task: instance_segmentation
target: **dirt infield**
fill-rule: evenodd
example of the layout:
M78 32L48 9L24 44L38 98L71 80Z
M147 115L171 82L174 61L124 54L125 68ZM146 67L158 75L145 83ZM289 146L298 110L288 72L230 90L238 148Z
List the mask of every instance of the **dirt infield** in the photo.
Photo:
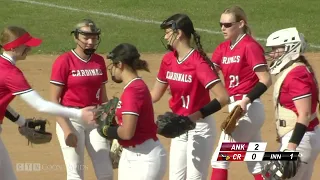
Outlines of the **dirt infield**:
M5 145L10 154L11 159L18 179L29 180L39 179L54 180L59 180L66 179L66 173L62 155L58 141L55 132L55 120L53 116L39 113L29 107L21 99L17 98L10 105L25 117L38 116L48 118L51 122L49 129L54 135L51 144L27 146L27 140L19 135L16 125L7 120L4 121L2 134L1 135ZM41 94L44 98L49 99L49 79L51 71L51 66L56 56L38 55L32 55L25 61L17 63L25 74L31 86ZM273 119L272 100L272 86L262 98L265 105L265 109L267 117L262 130L263 141L267 142L267 151L276 150L279 144L276 143L275 128ZM152 73L142 73L140 74L151 89L160 63L161 56L153 54L145 54L141 57L148 61ZM230 180L248 180L254 178L248 173L245 162L232 162L229 173ZM96 180L93 167L87 154L85 154L85 167L85 180ZM316 70L320 65L320 54L311 53L306 55L317 74L318 79L320 79L320 72ZM166 94L154 107L156 115L168 110L168 95ZM110 81L107 91L109 97L113 95L121 95L123 85L116 84ZM227 109L225 108L215 115L218 128L223 119L227 114ZM320 169L320 159L318 158L314 169L313 180L319 179L320 173L317 169ZM168 139L160 138L166 149L169 151L170 142ZM217 129L217 133L216 144L219 136L221 130ZM117 172L115 171L115 179L117 179ZM168 179L168 171L165 179Z

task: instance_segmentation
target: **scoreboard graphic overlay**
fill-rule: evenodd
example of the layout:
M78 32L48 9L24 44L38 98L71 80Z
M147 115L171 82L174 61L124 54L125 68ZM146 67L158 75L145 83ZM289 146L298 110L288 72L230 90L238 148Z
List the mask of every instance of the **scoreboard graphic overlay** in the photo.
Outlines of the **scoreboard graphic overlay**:
M259 161L280 160L286 160L284 161L290 160L294 161L298 159L299 152L265 152L267 144L266 142L224 142L221 146L220 151L217 157L216 158L217 161Z

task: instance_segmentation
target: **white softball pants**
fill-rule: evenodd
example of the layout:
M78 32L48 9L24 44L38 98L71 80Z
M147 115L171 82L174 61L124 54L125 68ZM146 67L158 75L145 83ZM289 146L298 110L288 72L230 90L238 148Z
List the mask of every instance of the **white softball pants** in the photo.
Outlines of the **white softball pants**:
M13 169L11 160L9 156L8 152L3 143L1 137L0 138L0 180L15 180L17 179ZM0 127L0 134L1 132L1 125Z
M118 180L162 180L165 174L167 166L167 153L162 145L159 140L155 141L153 139L149 139L143 143L134 147L129 147L123 148L119 163L118 172Z
M191 130L184 134L171 140L170 152L169 173L169 180L206 180L208 175L208 169L214 146L216 135L216 123L213 116L209 116L204 119L198 121L194 130Z
M307 131L304 136L296 150L302 155L301 158L302 163L295 177L289 179L292 180L311 180L312 175L314 166L314 164L320 151L320 128L316 127L314 131ZM286 149L290 139L291 139L292 133L294 131L291 131L285 135L281 138L281 144L280 151Z
M109 155L110 149L110 145L108 140L100 136L96 129L91 125L84 124L81 120L74 119L70 119L77 137L78 139L77 148L70 147L65 144L64 134L61 128L57 122L56 127L56 131L57 135L61 148L67 172L67 180L84 180L84 170L86 170L84 163L84 152L85 148L86 148L92 162L97 180L113 180L113 170L110 159Z
M264 106L259 99L255 99L252 103L247 105L247 112L238 122L238 124L235 130L232 134L232 139L222 131L220 137L218 145L215 151L211 161L212 168L221 169L229 169L230 161L216 161L222 144L222 142L262 142L260 130L264 122L265 118ZM261 172L263 166L262 162L246 162L247 164L248 171L253 174L257 174ZM233 109L240 101L236 101L228 105L228 110L230 113Z

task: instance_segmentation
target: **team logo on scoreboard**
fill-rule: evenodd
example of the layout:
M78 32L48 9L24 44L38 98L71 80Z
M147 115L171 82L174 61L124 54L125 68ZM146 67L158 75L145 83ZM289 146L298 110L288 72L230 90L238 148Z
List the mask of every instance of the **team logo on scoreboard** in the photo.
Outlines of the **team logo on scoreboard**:
M220 155L222 158L222 160L226 161L230 160L230 156L226 155L227 154L220 153Z

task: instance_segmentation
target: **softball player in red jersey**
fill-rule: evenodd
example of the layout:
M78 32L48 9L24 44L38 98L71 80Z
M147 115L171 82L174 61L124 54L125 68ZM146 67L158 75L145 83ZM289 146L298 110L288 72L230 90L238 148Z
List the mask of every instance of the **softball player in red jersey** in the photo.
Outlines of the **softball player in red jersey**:
M94 53L99 40L100 31L92 20L85 19L76 25L74 33L75 40L77 44L76 48L59 56L53 64L51 78L50 80L52 89L52 101L69 107L82 108L87 106L98 105L107 101L105 85L107 81L106 67L104 58ZM57 121L56 131L63 155L67 171L67 179L73 180L78 179L84 179L84 150L86 148L94 167L96 176L98 180L113 180L113 171L110 159L108 155L110 148L109 141L99 135L95 126L86 124L80 119L69 119L73 127L67 126L62 126L58 123L62 121L68 121L58 116Z
M320 131L318 127L319 123L319 119L317 117L317 107L319 100L319 93L318 84L315 75L311 66L303 55L306 47L306 43L303 35L298 32L296 28L287 28L276 31L267 38L266 46L272 48L272 50L269 54L273 60L270 66L270 73L276 76L276 81L274 87L274 97L277 133L281 143L280 151L298 151L301 155L302 164L297 173L291 180L311 180L314 164L320 151Z
M0 82L0 132L4 117L6 113L7 115L6 108L11 114L15 114L13 110L7 105L17 96L19 96L31 106L41 112L48 113L54 115L60 115L65 117L80 118L88 121L93 119L92 107L88 107L81 110L79 109L68 108L45 100L34 90L31 87L25 78L21 70L15 65L17 61L24 60L31 49L31 47L39 46L41 44L42 40L32 37L24 28L13 26L9 26L4 29L0 35L0 43L3 49L3 52L0 56L0 67L1 71ZM15 180L17 179L14 173L9 155L1 139L0 140L0 180ZM25 119L21 115L17 122L22 127L25 123Z
M149 72L148 65L146 61L140 59L140 55L136 47L131 44L123 43L115 47L106 57L111 60L111 63L110 73L114 82L125 84L116 112L116 118L118 125L108 127L105 133L107 134L106 138L117 139L123 149L119 163L118 172L118 180L126 180L130 179L135 180L161 180L164 176L167 165L167 154L157 137L157 128L154 119L154 111L150 93L147 86L137 73L138 70L144 70Z
M170 161L169 180L206 180L208 173L207 169L210 163L210 158L212 154L215 138L215 121L212 114L228 103L228 95L221 81L213 69L213 65L203 50L200 41L200 37L195 31L192 22L188 16L183 14L175 14L162 23L161 28L165 30L165 34L164 39L168 41L168 47L171 51L164 55L157 77L157 80L151 92L153 102L157 102L162 97L168 86L170 86L171 98L169 102L169 106L173 113L180 115L187 116L192 120L197 122L196 128L178 137L172 139L170 149ZM197 47L195 49L190 46L191 36L193 37ZM210 101L209 89L212 91L216 98L212 101Z
M222 72L225 82L225 86L227 89L230 97L229 112L231 112L234 107L239 104L246 113L239 121L236 129L232 134L233 139L232 139L222 131L218 145L212 158L212 171L211 180L227 180L228 176L227 170L229 166L230 162L225 161L216 161L219 153L222 142L227 142L231 141L240 142L247 142L251 141L256 142L262 141L260 131L265 119L264 107L259 97L264 93L271 84L271 78L264 55L264 51L260 44L254 40L251 34L247 23L247 19L244 11L239 6L235 6L226 9L222 14L220 21L221 29L226 40L216 48L212 56L212 62L215 64L216 68ZM262 179L261 172L262 165L261 162L247 162L248 171L253 174L256 180Z

